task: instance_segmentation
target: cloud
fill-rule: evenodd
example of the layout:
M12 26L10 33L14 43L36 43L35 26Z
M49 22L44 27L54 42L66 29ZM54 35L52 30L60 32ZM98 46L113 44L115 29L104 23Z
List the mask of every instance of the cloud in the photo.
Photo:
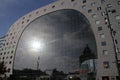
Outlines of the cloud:
M72 46L72 48L81 48L87 44L91 43L92 41L93 39L94 41L94 36L93 35L91 30L91 32L86 29L85 30L81 30L77 32L67 33L64 34L63 39L68 46ZM87 33L89 34L86 34ZM93 43L94 45L94 42Z

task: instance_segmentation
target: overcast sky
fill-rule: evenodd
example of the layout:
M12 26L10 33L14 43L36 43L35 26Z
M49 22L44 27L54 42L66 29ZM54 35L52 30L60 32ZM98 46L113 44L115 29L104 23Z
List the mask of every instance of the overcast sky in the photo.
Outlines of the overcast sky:
M29 12L30 12L35 9L39 8L43 6L52 3L50 2L58 1L56 0L0 0L0 36L1 36L5 35L12 24L18 19L22 16Z

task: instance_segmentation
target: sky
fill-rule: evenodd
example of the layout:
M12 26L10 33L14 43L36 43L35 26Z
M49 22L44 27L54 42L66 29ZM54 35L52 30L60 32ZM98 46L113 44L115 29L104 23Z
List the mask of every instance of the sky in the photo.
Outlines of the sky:
M27 13L31 12L33 10L41 7L51 3L55 1L58 1L56 0L0 0L0 37L5 35L9 29L12 24L18 19Z

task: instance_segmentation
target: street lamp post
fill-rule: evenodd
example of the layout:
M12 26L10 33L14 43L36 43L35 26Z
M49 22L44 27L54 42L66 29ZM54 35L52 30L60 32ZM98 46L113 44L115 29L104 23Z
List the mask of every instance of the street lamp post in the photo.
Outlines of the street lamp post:
M38 57L37 62L37 70L39 70L39 63L40 57Z
M116 61L115 61L118 72L118 74L119 80L120 80L120 71L118 61L118 56L116 50L115 40L113 34L113 30L111 26L110 20L108 12L108 10L109 9L105 8L107 20L108 20L108 26L110 30L111 37L113 42L113 46L115 54L115 57Z

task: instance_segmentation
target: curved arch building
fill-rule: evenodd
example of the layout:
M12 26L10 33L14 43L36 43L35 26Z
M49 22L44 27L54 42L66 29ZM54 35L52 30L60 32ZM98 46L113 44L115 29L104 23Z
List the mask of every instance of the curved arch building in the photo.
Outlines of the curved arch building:
M97 49L97 54L98 58L97 62L97 73L96 80L101 80L105 78L106 77L110 79L108 80L116 80L116 78L119 74L120 72L119 67L120 69L119 64L117 64L120 59L120 19L120 0L59 0L55 2L46 6L33 11L27 14L19 19L11 26L4 39L4 43L0 51L0 61L4 61L6 63L7 69L9 69L7 76L9 76L13 73L13 69L14 63L15 55L19 40L20 40L21 36L25 30L27 26L37 18L47 14L55 11L60 10L68 9L75 10L83 14L88 20L95 37ZM107 65L108 67L105 66Z

